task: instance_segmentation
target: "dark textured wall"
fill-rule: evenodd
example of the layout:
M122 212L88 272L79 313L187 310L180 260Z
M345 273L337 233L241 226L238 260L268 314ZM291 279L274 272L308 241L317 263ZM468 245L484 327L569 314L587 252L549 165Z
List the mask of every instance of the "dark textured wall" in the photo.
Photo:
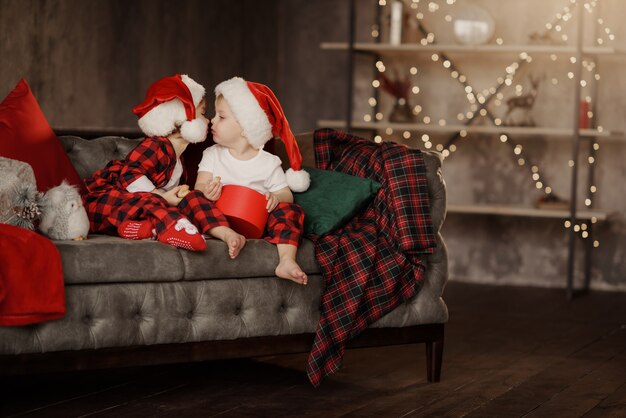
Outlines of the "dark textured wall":
M29 83L52 127L79 128L136 127L136 119L129 109L142 100L150 83L161 77L179 72L188 74L210 90L221 80L237 75L274 85L276 80L277 51L276 47L277 25L276 1L242 1L216 0L209 2L197 0L170 1L166 0L0 0L0 96L4 97L23 76Z

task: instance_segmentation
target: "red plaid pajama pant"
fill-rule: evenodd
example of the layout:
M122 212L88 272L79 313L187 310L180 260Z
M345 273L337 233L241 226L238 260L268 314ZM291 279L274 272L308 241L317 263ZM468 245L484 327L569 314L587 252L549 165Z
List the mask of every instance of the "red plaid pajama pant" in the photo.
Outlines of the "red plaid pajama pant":
M140 192L132 193L111 189L105 193L94 195L87 195L83 201L89 217L91 231L95 233L103 233L111 235L117 235L117 228L123 221L149 219L154 223L157 233L161 233L183 217L187 218L204 233L217 226L228 226L228 222L222 213L199 191L192 191L184 197L177 207L170 206L164 198L150 192Z
M299 246L302 234L304 221L304 212L300 206L294 203L280 202L274 210L269 213L268 219L265 230L264 239L273 244L290 244L295 246Z
M131 193L113 189L98 195L87 195L83 201L89 217L91 231L95 233L103 233L111 235L117 235L117 227L126 220L138 220L149 219L154 223L157 233L161 233L172 225L179 219L186 217L204 234L208 234L209 229L219 226L228 226L228 221L219 209L199 191L192 191L185 196L177 207L170 206L164 198L153 193L147 192ZM298 246L302 235L304 218L304 212L298 204L281 202L269 215L264 235L264 239L273 244L289 244Z

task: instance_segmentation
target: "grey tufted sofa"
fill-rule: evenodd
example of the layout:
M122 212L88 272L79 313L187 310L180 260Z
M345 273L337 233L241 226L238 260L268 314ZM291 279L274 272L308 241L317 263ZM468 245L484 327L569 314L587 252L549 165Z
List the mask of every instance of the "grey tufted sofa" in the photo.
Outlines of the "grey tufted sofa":
M309 351L319 316L318 306L325 285L315 261L313 244L305 238L299 251L298 261L309 277L308 286L301 286L275 277L273 271L278 260L275 247L262 240L250 240L238 258L231 261L227 256L227 247L219 240L209 240L207 251L197 253L179 249L153 241L134 241L103 235L91 235L87 241L55 241L62 258L66 288L67 314L62 319L30 326L0 328L0 374L4 375L205 360ZM436 252L425 258L427 271L425 284L417 296L384 317L350 343L350 347L426 342L428 381L439 381L443 348L444 326L449 314L441 296L447 279L447 250L439 232L445 217L446 205L445 185L440 172L440 160L435 153L426 153L426 158L434 224L438 234ZM124 157L139 141L120 137L102 137L89 141L72 135L60 138L81 177L86 177L112 159ZM313 165L312 134L297 135L306 165Z

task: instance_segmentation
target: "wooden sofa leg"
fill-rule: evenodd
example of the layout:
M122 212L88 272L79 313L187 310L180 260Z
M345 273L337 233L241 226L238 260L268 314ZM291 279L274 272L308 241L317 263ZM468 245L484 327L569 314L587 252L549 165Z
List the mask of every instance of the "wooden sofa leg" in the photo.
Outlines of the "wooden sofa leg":
M441 331L437 338L431 341L427 341L426 344L427 376L428 382L439 382L441 375L443 352L444 341L443 324L441 330Z

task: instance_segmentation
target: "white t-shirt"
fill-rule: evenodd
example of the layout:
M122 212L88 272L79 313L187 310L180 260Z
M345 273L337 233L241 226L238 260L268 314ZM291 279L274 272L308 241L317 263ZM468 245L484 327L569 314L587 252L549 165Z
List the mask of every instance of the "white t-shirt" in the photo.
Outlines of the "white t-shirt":
M213 176L220 176L222 185L228 185L232 184L249 187L263 194L267 192L275 192L286 187L288 187L285 174L282 168L280 158L268 152L261 149L256 156L248 160L239 160L232 156L227 148L217 144L206 149L203 153L202 159L198 167L198 171L206 171L212 173Z
M156 186L145 175L140 177L127 186L127 192L150 192L156 188ZM177 159L176 164L171 177L169 181L162 189L168 191L178 185L183 172L183 168L180 159Z

